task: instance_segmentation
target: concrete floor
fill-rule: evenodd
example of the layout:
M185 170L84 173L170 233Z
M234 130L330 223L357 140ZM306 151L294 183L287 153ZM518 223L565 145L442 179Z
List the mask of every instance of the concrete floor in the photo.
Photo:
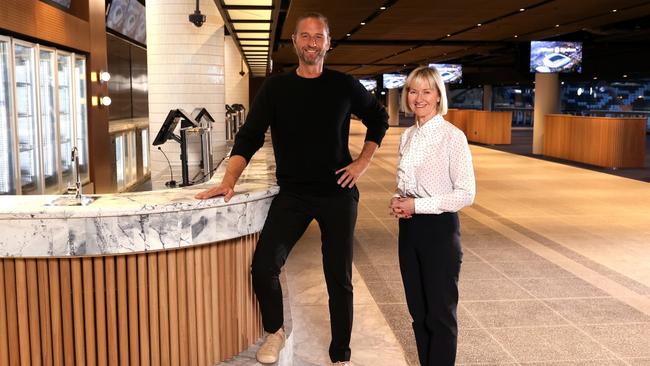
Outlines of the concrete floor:
M650 184L580 168L503 152L472 145L478 191L475 204L461 212L464 257L460 283L461 297L459 310L460 332L457 364L462 365L650 365ZM363 319L353 334L353 359L359 365L391 365L390 358L400 359L392 345L391 336L382 325L386 323L398 341L409 364L417 365L415 348L398 267L396 246L397 222L388 215L388 200L394 190L397 143L403 128L392 128L368 171L359 183L361 199L355 246L355 287L358 298L355 319ZM328 335L326 300L323 286L318 290L317 276L295 276L295 265L301 262L315 274L319 272L318 231L313 225L290 257L287 267L288 278L302 278L314 284L307 297L300 290L291 293L295 328L297 353L326 354ZM362 148L364 131L360 124L352 123L351 146L354 156ZM294 306L308 299L318 299L322 305L312 308ZM388 339L386 350L378 338ZM310 326L299 331L301 321Z

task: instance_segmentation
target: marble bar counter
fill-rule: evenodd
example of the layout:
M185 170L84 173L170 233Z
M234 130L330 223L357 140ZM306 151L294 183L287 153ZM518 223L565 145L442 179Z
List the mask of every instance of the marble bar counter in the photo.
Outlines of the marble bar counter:
M208 184L149 192L94 195L95 201L86 206L61 207L48 205L56 196L0 196L0 365L215 365L240 353L256 342L263 333L258 305L255 299L250 276L250 265L257 240L273 197L279 190L275 182L275 166L272 150L267 143L254 157L238 182L235 196L227 203L220 197L207 200L193 199L196 193L221 180L226 167L223 163Z
M221 197L207 200L195 200L194 195L208 186L220 181L226 168L222 163L209 183L187 187L146 192L94 195L95 201L86 206L56 207L47 204L58 196L0 196L0 257L24 257L121 254L184 247L234 238L260 231L272 198L278 191L275 181L275 168L272 149L264 147L257 153L243 173L235 189L236 195L226 204Z

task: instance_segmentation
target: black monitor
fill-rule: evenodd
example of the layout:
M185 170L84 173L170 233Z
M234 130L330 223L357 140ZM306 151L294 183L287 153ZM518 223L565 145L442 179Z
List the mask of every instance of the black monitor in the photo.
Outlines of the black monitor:
M157 135L152 144L155 146L160 145L164 143L170 139L176 139L173 133L180 120L184 120L181 127L188 127L191 125L195 125L194 119L190 116L182 109L174 109L169 112L164 121Z

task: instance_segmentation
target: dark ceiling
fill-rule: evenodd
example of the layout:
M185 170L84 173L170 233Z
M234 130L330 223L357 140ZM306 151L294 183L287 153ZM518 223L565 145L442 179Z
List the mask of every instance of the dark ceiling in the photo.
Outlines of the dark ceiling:
M409 69L431 62L462 63L464 70L463 80L470 83L503 83L532 80L533 76L529 71L529 41L550 39L583 41L583 74L567 76L576 79L616 78L623 74L650 78L650 1L628 0L561 0L529 1L501 0L492 1L466 0L437 1L431 0L283 0L277 2L280 12L275 31L275 41L272 53L274 73L295 67L297 61L290 38L297 17L307 11L319 11L329 18L333 45L326 60L326 66L361 77Z

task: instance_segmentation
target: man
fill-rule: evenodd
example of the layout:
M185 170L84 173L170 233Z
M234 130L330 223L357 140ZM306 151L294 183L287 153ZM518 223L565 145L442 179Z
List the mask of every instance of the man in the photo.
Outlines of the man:
M292 39L299 61L297 69L285 74L271 76L265 81L253 103L245 123L237 134L225 175L220 185L200 193L195 197L203 199L222 194L226 202L233 196L235 183L252 156L263 144L265 131L270 125L276 164L276 178L281 191L273 200L254 255L252 266L253 285L260 305L264 328L268 335L257 353L257 360L262 363L275 363L284 344L282 296L279 279L280 272L291 250L314 218L321 228L323 265L328 292L332 339L329 350L331 361L335 364L349 365L351 351L349 346L353 319L353 294L351 281L353 233L356 221L359 192L355 185L366 170L388 127L386 110L352 77L323 67L325 55L330 46L330 34L327 19L319 13L308 13L298 18ZM359 157L352 161L348 146L350 117L352 113L361 118L367 128L366 141Z

